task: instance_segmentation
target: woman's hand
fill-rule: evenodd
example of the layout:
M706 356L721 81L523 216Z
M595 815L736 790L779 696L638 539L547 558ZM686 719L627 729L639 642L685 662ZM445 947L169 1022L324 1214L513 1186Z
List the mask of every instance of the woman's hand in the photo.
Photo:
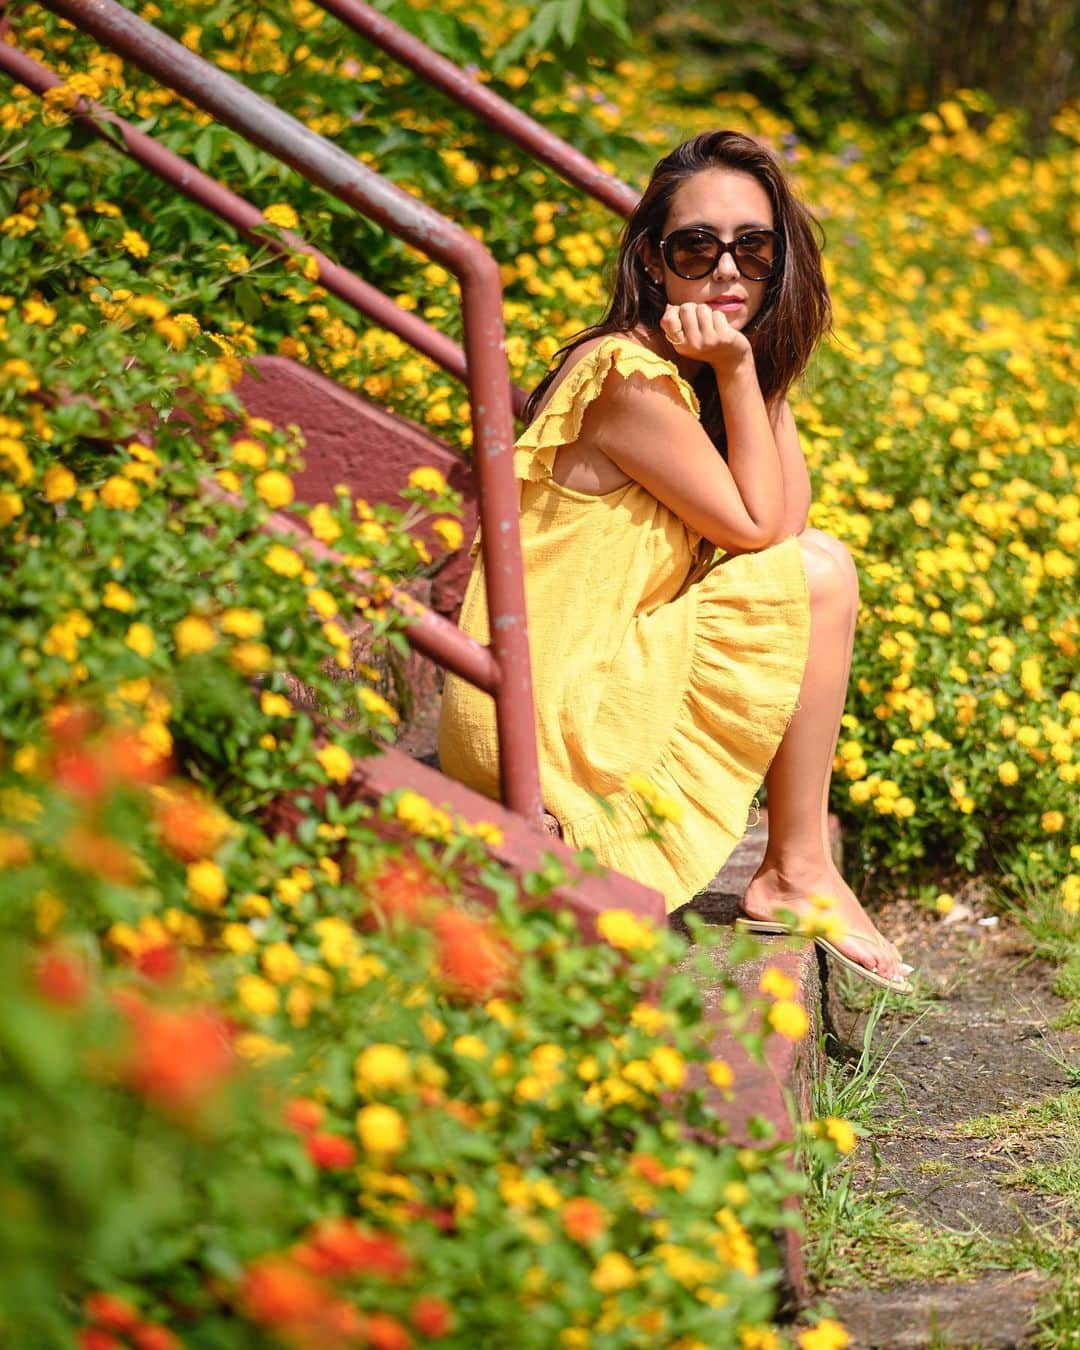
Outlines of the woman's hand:
M742 332L732 327L723 313L707 304L687 302L678 306L668 304L660 321L660 327L679 355L709 364L719 379L731 374L746 361L753 363L753 355L749 341Z

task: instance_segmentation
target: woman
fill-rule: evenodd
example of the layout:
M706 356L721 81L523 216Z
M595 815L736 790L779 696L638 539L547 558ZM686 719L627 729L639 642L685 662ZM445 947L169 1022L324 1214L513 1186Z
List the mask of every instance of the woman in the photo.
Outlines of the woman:
M842 543L807 526L809 479L786 394L829 325L830 306L811 218L794 197L773 154L744 135L723 130L694 137L660 161L623 234L611 306L603 321L574 338L526 404L527 429L516 444L515 472L521 482L521 522L543 795L568 844L664 893L670 911L709 882L742 834L762 777L768 790L769 838L766 855L743 900L743 923L759 931L787 931L790 918L829 929L822 945L859 974L891 990L908 988L898 950L878 932L831 860L827 831L828 787L847 686L858 601L855 567ZM490 796L499 795L493 701L452 676L444 693L439 755L445 772ZM644 774L669 804L661 841L646 837L648 818L626 780ZM478 559L463 605L462 626L480 641L488 640L482 561Z

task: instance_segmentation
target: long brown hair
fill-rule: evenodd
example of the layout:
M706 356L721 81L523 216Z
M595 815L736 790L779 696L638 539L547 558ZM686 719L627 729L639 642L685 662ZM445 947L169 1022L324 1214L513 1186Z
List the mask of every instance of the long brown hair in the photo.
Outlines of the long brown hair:
M831 307L816 236L820 229L810 212L795 198L778 160L767 147L740 133L723 130L700 134L683 143L656 164L647 187L623 230L616 266L612 298L605 318L578 334L556 354L560 359L529 396L523 412L526 422L532 419L547 389L573 351L585 341L606 334L629 331L640 324L657 332L666 303L663 286L650 280L645 266L644 243L659 244L676 190L691 177L705 169L724 168L747 173L760 183L770 197L775 227L785 241L782 273L768 282L762 306L745 330L752 347L759 381L766 403L771 407L784 397L793 381L803 372L818 341L831 327ZM719 397L711 369L706 365L695 379L705 428L719 448L724 449L725 436Z

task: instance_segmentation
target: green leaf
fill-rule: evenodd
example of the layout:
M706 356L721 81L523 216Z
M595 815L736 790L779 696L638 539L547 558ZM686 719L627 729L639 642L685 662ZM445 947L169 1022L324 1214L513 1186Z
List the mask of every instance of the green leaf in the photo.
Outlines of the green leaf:
M564 0L563 11L559 20L559 33L563 42L568 48L572 46L578 37L581 26L583 0Z

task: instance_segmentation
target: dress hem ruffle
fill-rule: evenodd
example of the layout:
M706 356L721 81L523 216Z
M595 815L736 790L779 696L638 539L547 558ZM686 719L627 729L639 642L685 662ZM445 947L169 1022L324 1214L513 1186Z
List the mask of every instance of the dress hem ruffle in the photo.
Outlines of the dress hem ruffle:
M659 841L643 838L651 823L643 805L628 788L609 795L598 811L564 821L553 803L545 804L559 818L565 841L573 848L589 848L603 864L663 892L668 913L682 906L711 881L740 840L756 794L796 710L809 640L809 603L797 540L791 539L766 551L734 558L706 576L687 593L698 606L695 644L688 678L670 736L658 760L640 770L660 792L680 807L679 819L664 820ZM743 624L742 633L753 635L751 651L730 652L730 614L734 607L745 621L747 609L764 600L757 623ZM757 706L756 692L767 683L774 695L766 707ZM710 777L724 786L716 801L705 796ZM795 594L791 549L801 586ZM701 785L702 799L692 796L692 785ZM785 693L776 698L777 680Z

